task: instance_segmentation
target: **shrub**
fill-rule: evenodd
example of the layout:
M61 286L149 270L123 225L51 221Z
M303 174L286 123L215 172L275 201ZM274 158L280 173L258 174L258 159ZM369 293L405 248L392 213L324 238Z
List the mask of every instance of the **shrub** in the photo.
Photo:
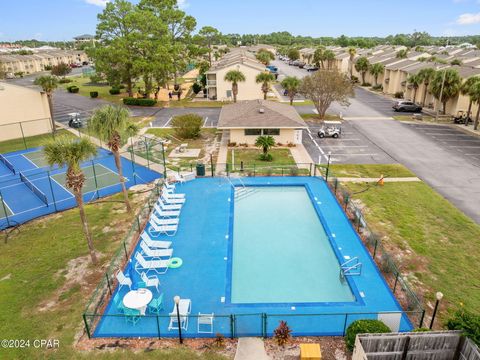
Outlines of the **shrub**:
M44 68L45 71L50 71L52 69L52 65L45 65Z
M18 71L14 73L14 76L17 77L23 78L24 74L24 72L22 71Z
M123 103L126 105L145 106L153 106L158 102L154 99L134 98L129 97L123 99Z
M278 327L274 330L274 339L279 346L283 346L290 340L292 331L289 327L286 321L281 320Z
M362 86L367 87L371 86L371 83L368 82L362 83L361 87Z
M421 327L423 328L417 328L412 331L413 332L426 332L433 331L428 328Z
M449 330L462 330L465 336L469 337L475 343L480 346L480 315L471 313L462 309L457 311L447 320L446 325Z
M383 89L383 85L379 84L377 85L372 86L372 90L378 91L382 91Z
M90 78L90 82L96 84L100 83L104 80L102 76L96 73L91 75L90 74L89 80Z
M198 94L202 89L202 86L200 84L196 83L195 82L192 86L192 90L194 94Z
M191 114L178 115L172 118L171 126L174 128L175 133L182 139L190 139L197 138L200 134L201 129L203 121L202 117L196 114L190 113Z
M67 87L67 91L70 93L78 93L79 91L79 87L75 85L72 85Z
M260 160L263 161L269 161L267 162L273 161L273 157L272 155L268 153L266 154L262 153L259 157Z
M98 96L98 92L96 91L91 91L90 93L90 97L93 98L97 98Z
M223 335L219 333L217 333L213 342L213 346L218 349L224 348L225 346L225 339Z
M58 82L62 84L67 83L73 82L71 81L73 80L66 78L60 78Z
M352 75L351 77L351 81L354 83L358 83L359 82L359 78L356 76Z
M234 147L238 144L235 142L229 142L228 145L228 147Z
M397 91L396 93L395 91L394 97L398 99L403 99L404 95L405 94L401 91Z
M121 91L120 88L112 87L109 91L110 94L112 95L116 95L120 94Z
M357 320L351 323L346 332L345 339L347 348L351 351L353 350L355 343L356 335L366 333L388 333L392 331L382 322L378 320L368 319L364 320Z

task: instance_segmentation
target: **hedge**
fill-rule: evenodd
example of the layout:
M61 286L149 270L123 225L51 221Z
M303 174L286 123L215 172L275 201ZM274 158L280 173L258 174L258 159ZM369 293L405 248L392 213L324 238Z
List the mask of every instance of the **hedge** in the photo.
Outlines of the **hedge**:
M152 99L136 98L128 97L123 99L123 103L126 105L146 106L153 106L158 102L154 99Z
M113 95L117 95L121 93L119 92L121 92L119 88L116 88L112 87L109 91L110 94Z
M378 320L368 319L363 320L357 320L351 323L346 332L345 339L347 348L352 351L354 347L357 334L370 333L387 333L391 332L390 328L382 322Z
M91 91L90 93L90 97L93 98L97 98L98 96L98 91Z
M78 93L79 91L79 87L75 86L76 85L72 85L67 87L67 91L70 93Z

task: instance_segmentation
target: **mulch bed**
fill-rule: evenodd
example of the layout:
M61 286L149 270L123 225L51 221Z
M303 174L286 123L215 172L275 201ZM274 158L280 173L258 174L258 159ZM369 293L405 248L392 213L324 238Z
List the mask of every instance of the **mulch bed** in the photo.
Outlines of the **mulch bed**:
M296 360L300 358L300 344L307 343L315 343L320 344L322 356L322 360L351 360L351 356L346 349L345 342L343 337L293 337L285 347L281 347L276 344L274 339L270 338L265 340L265 347L268 355L274 360Z

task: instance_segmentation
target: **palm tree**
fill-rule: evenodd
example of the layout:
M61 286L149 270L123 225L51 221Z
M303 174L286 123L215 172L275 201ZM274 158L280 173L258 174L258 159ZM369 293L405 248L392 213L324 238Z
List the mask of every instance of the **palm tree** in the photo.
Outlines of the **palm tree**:
M408 49L401 49L403 50L399 50L396 54L396 58L403 59L407 58L408 54Z
M366 84L365 83L365 75L366 73L369 69L370 65L369 60L365 57L363 56L358 59L355 65L355 68L357 72L361 73L362 79L362 85Z
M414 90L413 98L413 102L416 102L416 99L417 91L419 87L422 82L422 78L418 75L420 74L411 74L407 79L407 83L411 85Z
M384 73L385 67L383 64L379 63L375 63L375 64L370 65L369 70L370 74L374 77L375 85L376 87L378 84L378 77L379 75Z
M270 89L270 85L274 80L275 82L275 77L272 73L268 72L262 72L256 76L256 83L260 83L262 84L261 88L263 93L264 93L264 100L267 100L267 95Z
M354 47L350 47L348 50L349 56L349 63L350 77L352 80L353 74L353 62L356 55L356 50Z
M281 86L285 89L287 90L289 98L290 98L290 105L293 105L293 101L295 96L297 93L301 83L300 79L296 77L288 76L290 77L286 77L281 83Z
M268 155L268 151L269 151L271 147L275 146L275 141L273 137L268 135L269 136L265 136L263 135L256 138L255 146L262 148L263 154L263 158L266 159Z
M462 80L457 70L453 69L446 69L436 73L430 84L430 90L433 95L443 104L443 114L446 114L446 103L452 98L456 97L459 93Z
M243 82L246 80L245 76L241 71L237 70L231 70L226 73L224 80L232 83L232 92L234 101L236 104L237 99L238 89L238 82Z
M39 77L35 79L34 84L40 86L45 93L46 93L49 105L52 127L52 131L55 132L56 130L55 122L53 116L53 94L54 90L58 87L58 81L56 77L48 75L44 75Z
M332 67L333 62L335 59L335 54L333 51L329 50L325 50L324 53L325 60L327 61L327 68L329 71Z
M469 78L461 85L460 91L462 95L469 96L469 103L467 113L467 118L472 116L471 115L471 110L473 102L473 97L472 99L471 93L474 88L474 85L480 82L480 77L474 76L473 76ZM467 126L469 121L465 121L465 125Z
M65 136L61 136L51 140L46 143L43 150L47 163L51 166L57 165L61 167L67 166L66 177L66 187L72 190L78 206L84 234L86 239L93 264L97 264L97 259L84 208L82 189L86 180L83 172L80 166L81 163L89 159L96 154L97 150L95 146L91 141L84 137L79 139Z
M474 123L474 130L478 130L480 111L480 82L478 82L473 85L472 86L470 90L470 98L472 101L477 103L478 107Z
M419 71L418 75L424 85L424 92L422 100L422 106L425 106L426 98L429 86L429 84L435 75L436 71L432 68L424 68Z
M313 57L314 64L318 67L324 69L324 65L325 57L324 52L325 54L325 49L322 45L315 50Z
M114 156L115 162L118 172L127 211L131 212L131 206L128 197L128 193L125 184L125 179L123 176L120 149L124 141L134 134L134 128L137 128L129 121L130 115L129 110L123 107L110 105L106 105L98 109L96 109L88 123L89 128L97 135L97 137L106 142L108 147L112 152Z

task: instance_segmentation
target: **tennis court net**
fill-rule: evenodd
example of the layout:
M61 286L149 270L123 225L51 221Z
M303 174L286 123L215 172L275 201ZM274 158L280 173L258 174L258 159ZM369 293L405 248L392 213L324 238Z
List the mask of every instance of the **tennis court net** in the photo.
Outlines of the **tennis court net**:
M37 187L20 172L19 171L20 178L23 183L36 195L48 206L48 199L46 195Z
M16 173L15 169L11 163L1 154L0 155L0 161L2 161L8 169L9 168L14 174Z

